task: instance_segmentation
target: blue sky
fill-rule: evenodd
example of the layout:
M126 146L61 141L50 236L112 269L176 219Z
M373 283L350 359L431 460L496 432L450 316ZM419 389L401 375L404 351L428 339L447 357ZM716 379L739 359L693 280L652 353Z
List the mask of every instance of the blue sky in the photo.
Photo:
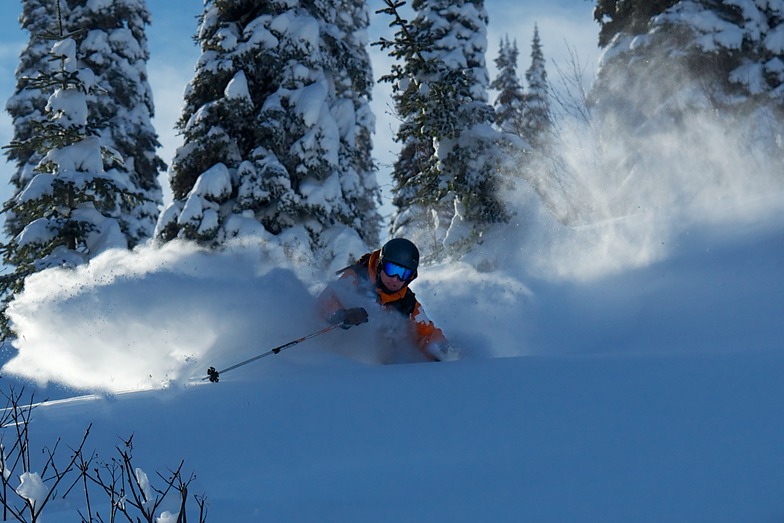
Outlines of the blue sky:
M593 3L586 0L552 0L546 3L533 0L486 0L486 8L489 14L487 63L492 79L499 40L505 35L517 40L520 51L519 74L523 75L530 62L529 54L534 24L538 25L551 83L555 85L559 81L554 63L566 67L570 60L570 49L575 52L590 81L599 52L597 42L598 27L591 15ZM153 122L163 147L159 154L168 164L181 142L173 127L180 114L184 87L190 79L199 53L192 39L197 27L196 18L203 8L203 2L196 0L147 0L153 21L147 32L151 57L148 66L149 80L153 90L156 112ZM4 105L14 91L16 68L20 51L28 40L28 34L20 29L17 20L22 2L15 2L15 12L9 8L0 20L0 99ZM389 201L388 170L397 148L392 138L395 121L388 113L390 102L385 85L379 85L374 93L373 107L377 120L374 155L379 165L379 182L382 186L385 202ZM371 22L370 34L371 42L388 30L389 16L374 13L383 6L382 0L370 0ZM389 70L389 59L372 46L374 76L378 78ZM11 194L7 182L14 167L0 160L3 171L0 181L0 200L5 201ZM0 115L0 143L7 144L12 136L11 118L3 111ZM161 179L166 195L168 191L165 175Z

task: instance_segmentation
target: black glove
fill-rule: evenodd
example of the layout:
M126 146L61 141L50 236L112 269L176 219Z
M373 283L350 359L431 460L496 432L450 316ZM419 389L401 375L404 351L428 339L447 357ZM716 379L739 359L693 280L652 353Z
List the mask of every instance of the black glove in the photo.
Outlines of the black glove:
M351 327L368 321L368 313L363 307L356 307L358 308L341 309L332 314L328 320L329 323L334 324L342 324L343 329L347 329Z

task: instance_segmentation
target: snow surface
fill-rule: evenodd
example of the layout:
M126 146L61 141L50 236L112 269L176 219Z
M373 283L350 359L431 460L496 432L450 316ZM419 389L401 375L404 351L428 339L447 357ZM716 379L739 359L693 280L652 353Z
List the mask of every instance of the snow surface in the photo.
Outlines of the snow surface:
M151 478L185 461L184 470L197 473L190 493L207 495L209 521L423 521L770 522L784 519L784 380L784 278L784 193L774 192L724 210L724 220L677 217L655 251L645 259L625 255L631 237L644 238L653 218L632 217L574 229L553 224L528 227L528 234L489 236L471 260L425 267L413 287L433 319L464 352L463 361L382 366L373 347L374 322L347 330L333 331L222 375L217 385L203 380L207 367L225 368L323 327L313 311L314 296L333 275L309 265L284 266L259 244L237 243L220 255L177 242L128 252L110 251L76 270L51 269L34 276L10 312L21 333L3 370L4 382L31 379L26 385L51 401L35 409L31 429L34 445L77 444L89 422L93 424L87 446L106 456L133 433L137 466ZM79 498L75 495L46 507L46 521L74 521ZM175 499L159 513L160 521L174 521L178 506ZM657 231L669 217L659 213Z
M238 241L218 255L181 242L108 251L76 269L49 269L33 275L8 311L20 336L5 352L3 383L23 383L49 400L36 408L30 428L34 471L18 478L17 493L37 503L47 494L37 462L62 437L61 450L76 445L92 423L87 447L106 460L133 433L138 477L145 488L184 459L185 470L197 473L190 493L207 495L208 521L429 522L451 521L640 522L771 522L784 520L784 382L784 279L784 195L779 187L766 192L738 175L752 165L728 137L714 157L733 177L716 168L705 174L688 162L653 157L660 168L682 167L668 177L652 176L657 187L644 186L638 201L608 190L589 194L595 207L623 208L594 222L565 228L532 202L516 224L491 232L466 260L423 267L413 287L431 317L465 355L456 363L383 365L376 338L388 324L376 310L367 325L330 332L278 354L222 374L219 384L204 381L208 366L223 369L323 327L314 310L314 297L335 273L298 254L295 240L279 253L269 235ZM46 522L74 521L83 501L74 493L47 506ZM216 170L199 183L199 206L182 212L216 212L202 196L219 194L225 182ZM280 18L290 36L307 45L313 35L308 25ZM159 522L177 521L178 499L160 509ZM323 108L315 104L297 106L307 118L319 119ZM337 238L333 251L356 249ZM230 94L245 96L239 77ZM14 438L7 426L0 436Z

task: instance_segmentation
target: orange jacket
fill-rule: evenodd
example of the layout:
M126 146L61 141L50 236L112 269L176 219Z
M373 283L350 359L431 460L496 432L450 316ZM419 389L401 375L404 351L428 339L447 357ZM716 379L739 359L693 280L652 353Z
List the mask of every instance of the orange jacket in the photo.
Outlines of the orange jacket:
M386 293L377 284L377 272L380 255L380 249L370 253L367 265L367 275L361 275L356 272L365 270L361 264L353 265L343 271L339 280L349 279L356 288L363 281L367 282L367 286L375 290L376 300L381 306L401 310L396 306L406 303L405 310L412 309L408 315L411 320L416 344L418 348L427 359L432 361L437 360L427 350L431 344L446 344L447 340L442 332L426 315L421 305L416 299L413 292L406 286L394 293ZM328 285L319 296L317 302L320 315L326 320L338 310L346 308L340 301L335 291Z

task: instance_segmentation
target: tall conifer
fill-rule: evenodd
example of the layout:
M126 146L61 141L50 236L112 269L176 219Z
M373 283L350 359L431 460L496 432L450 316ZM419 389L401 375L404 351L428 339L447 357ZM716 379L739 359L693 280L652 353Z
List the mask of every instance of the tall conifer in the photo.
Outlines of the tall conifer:
M607 207L612 215L630 212L631 194L663 206L689 205L704 198L704 187L724 187L734 184L742 185L745 190L768 191L770 179L779 179L784 165L784 123L784 39L784 1L746 1L683 0L676 2L630 2L619 17L620 9L601 22L608 32L601 41L606 48L591 94L593 108L604 145L602 171L607 175ZM742 159L755 164L753 169L737 168L731 164ZM724 156L727 150L735 151L731 159ZM616 18L624 23L609 23Z
M544 146L552 130L553 123L550 107L550 90L547 78L546 65L537 26L535 26L531 50L531 63L525 74L527 85L527 92L525 97L524 124L523 136L534 146Z
M151 19L144 0L120 0L112 2L90 2L86 0L24 0L20 22L31 34L27 47L22 51L17 72L17 89L6 106L13 119L15 147L8 151L8 157L16 163L17 169L11 180L16 195L23 190L34 174L33 169L40 159L40 154L25 144L35 133L35 126L46 120L44 109L49 93L39 89L28 89L29 82L41 73L52 73L58 65L49 58L51 42L40 36L47 32L53 33L61 22L65 34L73 34L77 47L78 68L89 68L96 77L96 86L87 93L90 127L100 137L102 147L115 151L115 161L107 168L120 190L140 196L129 199L118 196L118 206L115 215L131 247L152 236L162 198L158 175L166 166L156 154L159 143L151 123L154 107L145 65L149 57L145 29ZM6 233L13 237L27 224L12 211L8 213L5 225ZM13 199L6 205L13 208Z
M6 208L14 214L21 228L3 248L3 262L13 269L0 277L0 288L3 298L2 330L4 338L12 333L5 314L5 306L24 286L24 280L33 273L52 267L74 267L111 248L127 248L128 240L121 230L118 212L121 202L140 202L144 196L140 193L130 193L116 181L114 174L104 170L105 160L113 161L117 152L103 147L99 136L88 120L88 94L97 88L97 78L89 68L78 68L76 40L63 34L61 25L50 55L60 68L30 79L28 88L51 93L44 110L47 120L30 123L35 134L23 142L14 142L9 147L11 151L33 151L41 160L32 170L32 178Z
M488 224L507 219L507 212L497 195L502 154L497 146L502 136L493 129L494 111L487 101L488 76L485 64L487 14L481 1L416 0L412 4L417 16L410 23L399 16L398 5L390 0L386 12L396 17L394 23L399 29L393 42L381 41L383 47L392 49L391 55L401 60L384 79L392 83L398 113L402 120L397 139L403 149L393 172L396 195L405 194L410 200L396 199L398 207L393 233L414 236L422 224L429 221L446 234L430 231L423 235L424 241L431 237L437 244L464 245L477 237Z
M29 44L22 52L17 73L17 90L6 105L14 124L14 139L5 152L18 168L11 178L14 196L5 203L5 231L10 240L3 246L3 262L12 269L0 278L3 307L24 287L25 277L52 266L74 266L85 262L109 248L129 248L151 237L162 197L156 174L164 165L154 152L159 143L150 123L153 107L146 75L147 46L143 27L150 22L143 0L123 0L107 3L73 0L24 0L20 24L31 33ZM3 334L9 335L3 308Z
M177 125L185 138L172 163L171 182L174 199L159 220L157 234L160 239L187 238L218 247L230 238L247 235L278 235L293 228L303 231L312 247L324 246L323 236L333 228L347 227L356 231L367 243L376 242L379 218L375 207L379 192L369 151L373 121L367 105L370 96L369 61L363 42L367 18L364 4L356 0L314 2L215 0L206 4L197 35L202 53L186 93L184 113Z
M502 131L522 137L524 133L524 125L523 116L526 98L524 90L517 73L517 65L519 53L516 41L510 43L508 35L500 41L499 54L495 61L498 72L497 76L489 86L499 92L494 102L495 112L495 122Z

